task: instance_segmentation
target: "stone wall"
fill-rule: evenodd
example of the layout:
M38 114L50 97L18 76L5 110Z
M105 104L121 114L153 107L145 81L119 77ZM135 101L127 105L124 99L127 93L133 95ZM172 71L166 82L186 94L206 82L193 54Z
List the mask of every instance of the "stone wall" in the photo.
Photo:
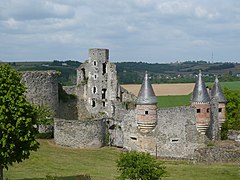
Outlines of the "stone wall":
M135 110L131 111L125 116L123 124L124 140L124 147L130 150L135 150L140 151L149 152L154 155L156 154L161 157L167 157L182 158L193 159L194 155L194 150L201 147L205 147L205 135L201 135L196 128L196 122L194 114L195 112L193 108L189 107L177 107L179 108L174 108L158 109L158 118L157 125L153 131L149 133L142 133L138 131L137 124L135 118Z
M31 103L41 105L46 105L56 113L58 108L59 103L58 98L58 73L55 71L28 71L22 73L22 81L25 83L27 90L26 96L28 101Z
M130 92L129 92L124 88L120 86L120 90L121 94L120 97L122 98L120 98L122 102L129 102L136 101L137 97L133 94Z
M210 163L221 162L240 162L240 143L239 143L232 141L221 141L214 143L213 141L211 145L210 143L209 146L204 148L196 149L195 154L195 161L198 162Z
M106 124L104 119L92 120L71 120L59 119L55 118L54 121L54 139L56 143L63 146L67 146L77 148L97 148L101 147L105 144L106 130Z
M239 142L240 144L240 130L229 130L228 135L227 135L229 140L233 140Z

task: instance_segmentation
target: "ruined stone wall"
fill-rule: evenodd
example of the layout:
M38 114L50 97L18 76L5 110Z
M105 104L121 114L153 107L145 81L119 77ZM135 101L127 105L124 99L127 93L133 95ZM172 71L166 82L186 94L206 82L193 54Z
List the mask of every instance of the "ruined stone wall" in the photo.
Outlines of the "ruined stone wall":
M137 97L133 94L132 93L127 91L127 90L120 86L120 91L121 93L120 98L122 102L129 102L136 101Z
M235 162L239 163L240 161L240 143L232 141L220 141L215 143L213 141L208 147L196 149L195 154L195 158L193 159L197 162L211 163L222 162Z
M113 116L114 101L118 100L117 99L117 94L118 88L117 77L116 66L109 62L109 49L89 49L89 58L78 68L77 73L77 88L76 92L79 96L79 98L85 102L85 106L91 117L99 117L99 113L106 113L109 118ZM77 92L81 91L82 93Z
M106 128L106 124L104 119L92 120L73 120L57 119L58 118L54 119L54 139L56 143L63 146L67 146L77 148L97 148L101 147L105 144Z
M157 153L157 155L163 157L167 157L184 158L193 159L194 155L194 150L200 147L204 147L205 135L200 135L196 128L196 122L194 114L195 112L193 108L189 107L177 107L179 108L174 108L158 109L158 118L157 125L153 131L149 133L140 133L137 129L137 124L135 118L135 110L132 111L125 116L123 129L124 135L124 147L131 150L135 150L140 151L149 152L154 155Z
M63 86L63 89L67 94L71 94L76 95L76 86Z
M59 103L58 98L58 73L55 71L28 71L22 73L22 81L25 83L27 90L26 96L28 101L31 103L41 105L46 105L50 107L56 114L58 107Z

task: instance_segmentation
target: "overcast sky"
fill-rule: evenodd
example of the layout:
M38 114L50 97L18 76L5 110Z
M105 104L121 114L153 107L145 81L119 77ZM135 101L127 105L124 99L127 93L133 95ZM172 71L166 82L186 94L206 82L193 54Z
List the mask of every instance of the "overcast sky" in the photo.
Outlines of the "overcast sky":
M88 58L88 48L106 48L110 49L110 59L115 62L128 61L159 62L158 63L179 61L196 60L236 62L240 60L240 0L118 0L11 0L0 0L0 60L7 61L52 60L56 59L61 60L65 60L69 59L83 61Z

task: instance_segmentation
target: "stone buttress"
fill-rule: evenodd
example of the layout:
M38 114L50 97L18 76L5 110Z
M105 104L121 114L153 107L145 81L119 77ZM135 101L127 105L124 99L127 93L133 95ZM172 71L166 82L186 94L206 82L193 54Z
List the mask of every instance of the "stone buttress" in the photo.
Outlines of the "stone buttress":
M147 72L145 74L144 80L141 87L137 100L136 111L136 116L138 127L138 129L142 132L149 132L155 128L157 120L157 100L154 92L149 80Z
M203 80L201 71L200 71L197 79L195 85L192 96L191 102L192 108L193 106L196 110L195 113L197 130L202 134L205 134L207 129L209 125L210 119L210 98L206 88L204 80Z

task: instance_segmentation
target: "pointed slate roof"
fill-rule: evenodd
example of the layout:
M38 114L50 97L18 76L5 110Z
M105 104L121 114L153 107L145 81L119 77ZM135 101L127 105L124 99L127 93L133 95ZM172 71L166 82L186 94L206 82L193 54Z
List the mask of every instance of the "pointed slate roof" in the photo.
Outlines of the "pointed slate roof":
M202 79L202 75L201 71L200 71L197 79L195 85L193 92L191 101L193 102L191 103L206 103L210 102L210 98L206 88L204 80Z
M211 97L215 97L219 103L225 103L227 102L226 98L225 98L223 93L218 79L216 75L215 81L213 87L211 91Z
M151 83L149 81L148 75L146 71L145 75L141 88L138 95L137 102L138 105L145 104L155 104L157 103L157 99L153 90Z

